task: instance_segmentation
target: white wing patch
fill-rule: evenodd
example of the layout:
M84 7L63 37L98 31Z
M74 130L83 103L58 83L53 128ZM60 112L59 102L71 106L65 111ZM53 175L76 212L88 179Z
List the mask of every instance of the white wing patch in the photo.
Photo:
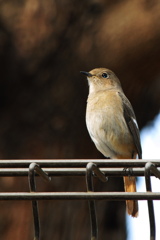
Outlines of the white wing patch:
M138 129L139 129L136 119L132 117L132 119Z

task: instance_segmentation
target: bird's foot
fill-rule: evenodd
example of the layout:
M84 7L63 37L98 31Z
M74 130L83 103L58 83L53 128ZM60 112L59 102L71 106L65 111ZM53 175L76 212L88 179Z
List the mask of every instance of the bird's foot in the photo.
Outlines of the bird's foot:
M131 168L127 168L127 167L122 170L125 172L125 176L131 176L129 177L134 176L133 171L133 169Z

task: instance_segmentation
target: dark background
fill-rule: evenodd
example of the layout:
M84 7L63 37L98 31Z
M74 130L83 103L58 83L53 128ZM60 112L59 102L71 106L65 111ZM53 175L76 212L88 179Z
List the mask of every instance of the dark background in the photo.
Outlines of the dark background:
M120 79L125 93L130 100L135 111L140 128L144 126L155 117L159 110L160 102L160 1L136 0L111 1L107 0L26 0L6 0L0 2L0 159L25 159L84 158L102 158L95 148L88 135L85 124L85 110L88 91L87 80L79 74L80 70L88 71L96 67L106 67L112 69ZM42 229L41 233L42 239L71 240L89 239L90 229L87 203L77 202L48 201L39 203ZM0 234L2 240L26 240L33 239L33 222L30 202L0 202ZM125 226L125 204L121 202L98 202L97 207L100 239L119 240L124 240L126 235ZM86 191L85 179L79 178L58 178L53 178L51 183L47 184L38 179L37 187L39 191ZM28 191L28 183L26 178L0 178L1 191ZM106 185L95 181L95 189L99 191L114 191L123 190L123 184L121 180L111 178Z

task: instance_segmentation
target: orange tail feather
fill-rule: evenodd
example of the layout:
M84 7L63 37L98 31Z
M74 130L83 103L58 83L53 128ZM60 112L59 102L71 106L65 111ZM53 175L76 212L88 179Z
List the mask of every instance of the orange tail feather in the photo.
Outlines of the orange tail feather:
M136 181L135 177L125 176L123 177L124 181L124 187L126 192L136 192ZM138 215L138 201L136 200L126 200L126 207L128 214L132 216L133 217L137 217Z

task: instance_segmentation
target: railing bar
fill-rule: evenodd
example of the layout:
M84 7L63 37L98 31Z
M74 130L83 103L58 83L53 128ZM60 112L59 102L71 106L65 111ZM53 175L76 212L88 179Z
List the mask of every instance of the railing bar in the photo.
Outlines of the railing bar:
M43 170L49 174L51 176L85 176L85 168L43 168ZM28 174L28 168L0 168L0 176L27 176ZM106 176L114 177L115 176L119 177L120 176L126 176L127 174L127 170L123 168L100 168L100 170L106 174ZM133 168L132 174L135 176L144 176L144 168ZM155 176L153 175L155 174L151 173L152 176ZM160 171L160 168L157 169ZM36 175L38 175L37 173ZM129 172L128 173L129 175Z
M147 192L136 193L116 192L96 192L92 193L82 192L53 192L38 192L34 193L24 192L7 192L3 193L0 193L0 200L104 200L119 201L136 199L137 200L160 200L160 192L152 193Z
M160 161L158 160L133 160L129 159L121 160L114 160L92 159L73 159L67 160L69 159L63 160L56 160L58 159L52 160L48 160L46 159L42 160L36 159L38 160L35 159L31 160L0 160L0 167L25 167L29 166L29 164L33 162L37 163L42 167L85 167L87 163L91 162L95 163L99 168L99 166L104 167L144 167L147 162L151 161L157 166L155 167L160 167Z

